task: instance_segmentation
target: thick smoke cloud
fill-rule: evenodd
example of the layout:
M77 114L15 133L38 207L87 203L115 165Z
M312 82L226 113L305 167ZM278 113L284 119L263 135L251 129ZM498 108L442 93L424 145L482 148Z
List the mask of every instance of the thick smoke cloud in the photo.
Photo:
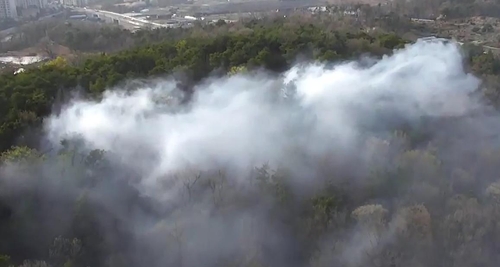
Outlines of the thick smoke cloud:
M273 266L304 266L308 260L300 258L300 238L275 217L290 218L276 210L276 200L265 196L252 185L256 175L254 167L267 164L288 174L293 194L309 197L325 184L321 166L322 162L359 189L369 182L367 177L374 166L389 165L382 147L370 146L370 140L377 138L383 140L391 138L395 130L405 127L417 127L424 119L463 118L478 110L487 110L473 94L478 88L481 81L464 71L460 47L454 43L420 41L381 59L369 59L332 65L312 64L297 65L280 76L259 73L239 74L230 77L209 79L197 86L188 104L181 104L182 94L170 80L147 83L133 91L108 90L101 100L73 100L60 113L45 120L46 139L56 148L60 148L62 140L78 141L81 148L87 151L101 149L105 151L109 166L92 174L85 174L100 179L98 185L86 193L93 203L114 216L131 235L129 241L119 240L115 243L130 243L123 250L130 266L208 266L214 266L238 258L248 258ZM346 244L353 249L319 258L326 265L335 263L347 266L363 266L360 249L370 242L360 229ZM83 175L79 172L53 175L56 163L50 161L24 175L29 176L66 177L64 184L47 191L52 195L79 195L84 191L77 182L68 181L67 177ZM139 204L133 199L129 199L124 184L131 185L154 204ZM481 129L484 136L491 134L480 125L471 131L469 122L458 125L469 137ZM9 177L21 171L7 168L4 176ZM454 160L455 147L448 150L447 159ZM100 220L105 229L112 228L107 221ZM447 131L435 130L435 139ZM426 191L418 188L413 192Z
M268 162L275 166L288 163L294 165L292 149L296 149L310 156L324 153L331 149L352 150L366 129L388 129L391 123L407 122L424 117L460 116L472 110L476 104L468 95L477 89L480 80L464 72L459 48L455 43L429 42L421 41L375 63L367 68L355 62L340 64L328 69L323 65L296 66L279 78L260 75L239 75L222 79L210 80L196 88L193 100L188 106L180 106L173 98L170 102L168 98L176 89L174 83L160 82L133 92L108 91L101 102L78 101L71 104L58 116L52 117L46 125L49 139L56 144L63 138L80 137L89 147L103 149L121 156L124 161L135 166L154 184L157 178L192 166L202 170L207 170L219 165L246 168ZM284 92L289 98L283 99Z

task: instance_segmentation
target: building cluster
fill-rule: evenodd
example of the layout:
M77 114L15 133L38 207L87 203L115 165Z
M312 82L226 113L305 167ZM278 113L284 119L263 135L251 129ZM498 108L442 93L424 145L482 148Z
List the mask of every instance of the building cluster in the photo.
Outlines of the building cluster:
M60 3L66 6L70 6L83 7L87 6L89 3L89 1L87 0L60 0Z
M44 9L47 5L47 0L0 0L0 20L8 19L12 19L16 20L24 15L28 14L33 14L33 13L37 14L40 9Z

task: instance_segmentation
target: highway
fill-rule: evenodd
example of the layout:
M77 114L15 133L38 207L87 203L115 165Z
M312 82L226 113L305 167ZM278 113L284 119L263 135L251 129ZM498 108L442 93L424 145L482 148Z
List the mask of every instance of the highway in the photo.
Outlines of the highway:
M157 23L129 16L122 14L101 10L97 10L88 8L84 8L70 7L75 11L88 14L94 16L96 16L104 20L112 21L116 22L125 28L131 30L141 28L152 28L167 27L171 27L171 25Z

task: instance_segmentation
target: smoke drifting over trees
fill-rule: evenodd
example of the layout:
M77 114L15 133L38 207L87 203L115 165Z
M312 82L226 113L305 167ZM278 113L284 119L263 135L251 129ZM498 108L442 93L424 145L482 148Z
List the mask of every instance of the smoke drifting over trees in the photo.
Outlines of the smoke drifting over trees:
M5 153L0 180L1 215L11 218L0 230L1 236L17 237L8 244L0 241L0 250L42 262L25 262L26 266L43 266L47 262L55 266L399 266L497 266L499 244L500 195L497 173L499 115L476 95L481 81L465 71L459 46L453 43L420 41L381 59L364 58L358 61L332 65L312 64L297 65L281 75L258 72L239 73L228 77L208 79L197 85L188 103L170 79L144 82L134 90L109 89L99 101L76 99L46 120L43 142L49 152L42 155L28 149L18 148Z

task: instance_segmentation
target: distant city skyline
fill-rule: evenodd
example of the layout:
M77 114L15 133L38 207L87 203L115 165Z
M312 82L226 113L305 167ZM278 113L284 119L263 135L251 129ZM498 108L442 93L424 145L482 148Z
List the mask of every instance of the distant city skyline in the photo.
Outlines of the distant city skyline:
M0 19L6 19L8 18L13 19L17 19L18 17L16 5L16 0L0 0Z
M21 16L18 13L18 8L25 9L32 7L41 8L45 8L47 5L47 0L0 0L0 19L17 19Z

